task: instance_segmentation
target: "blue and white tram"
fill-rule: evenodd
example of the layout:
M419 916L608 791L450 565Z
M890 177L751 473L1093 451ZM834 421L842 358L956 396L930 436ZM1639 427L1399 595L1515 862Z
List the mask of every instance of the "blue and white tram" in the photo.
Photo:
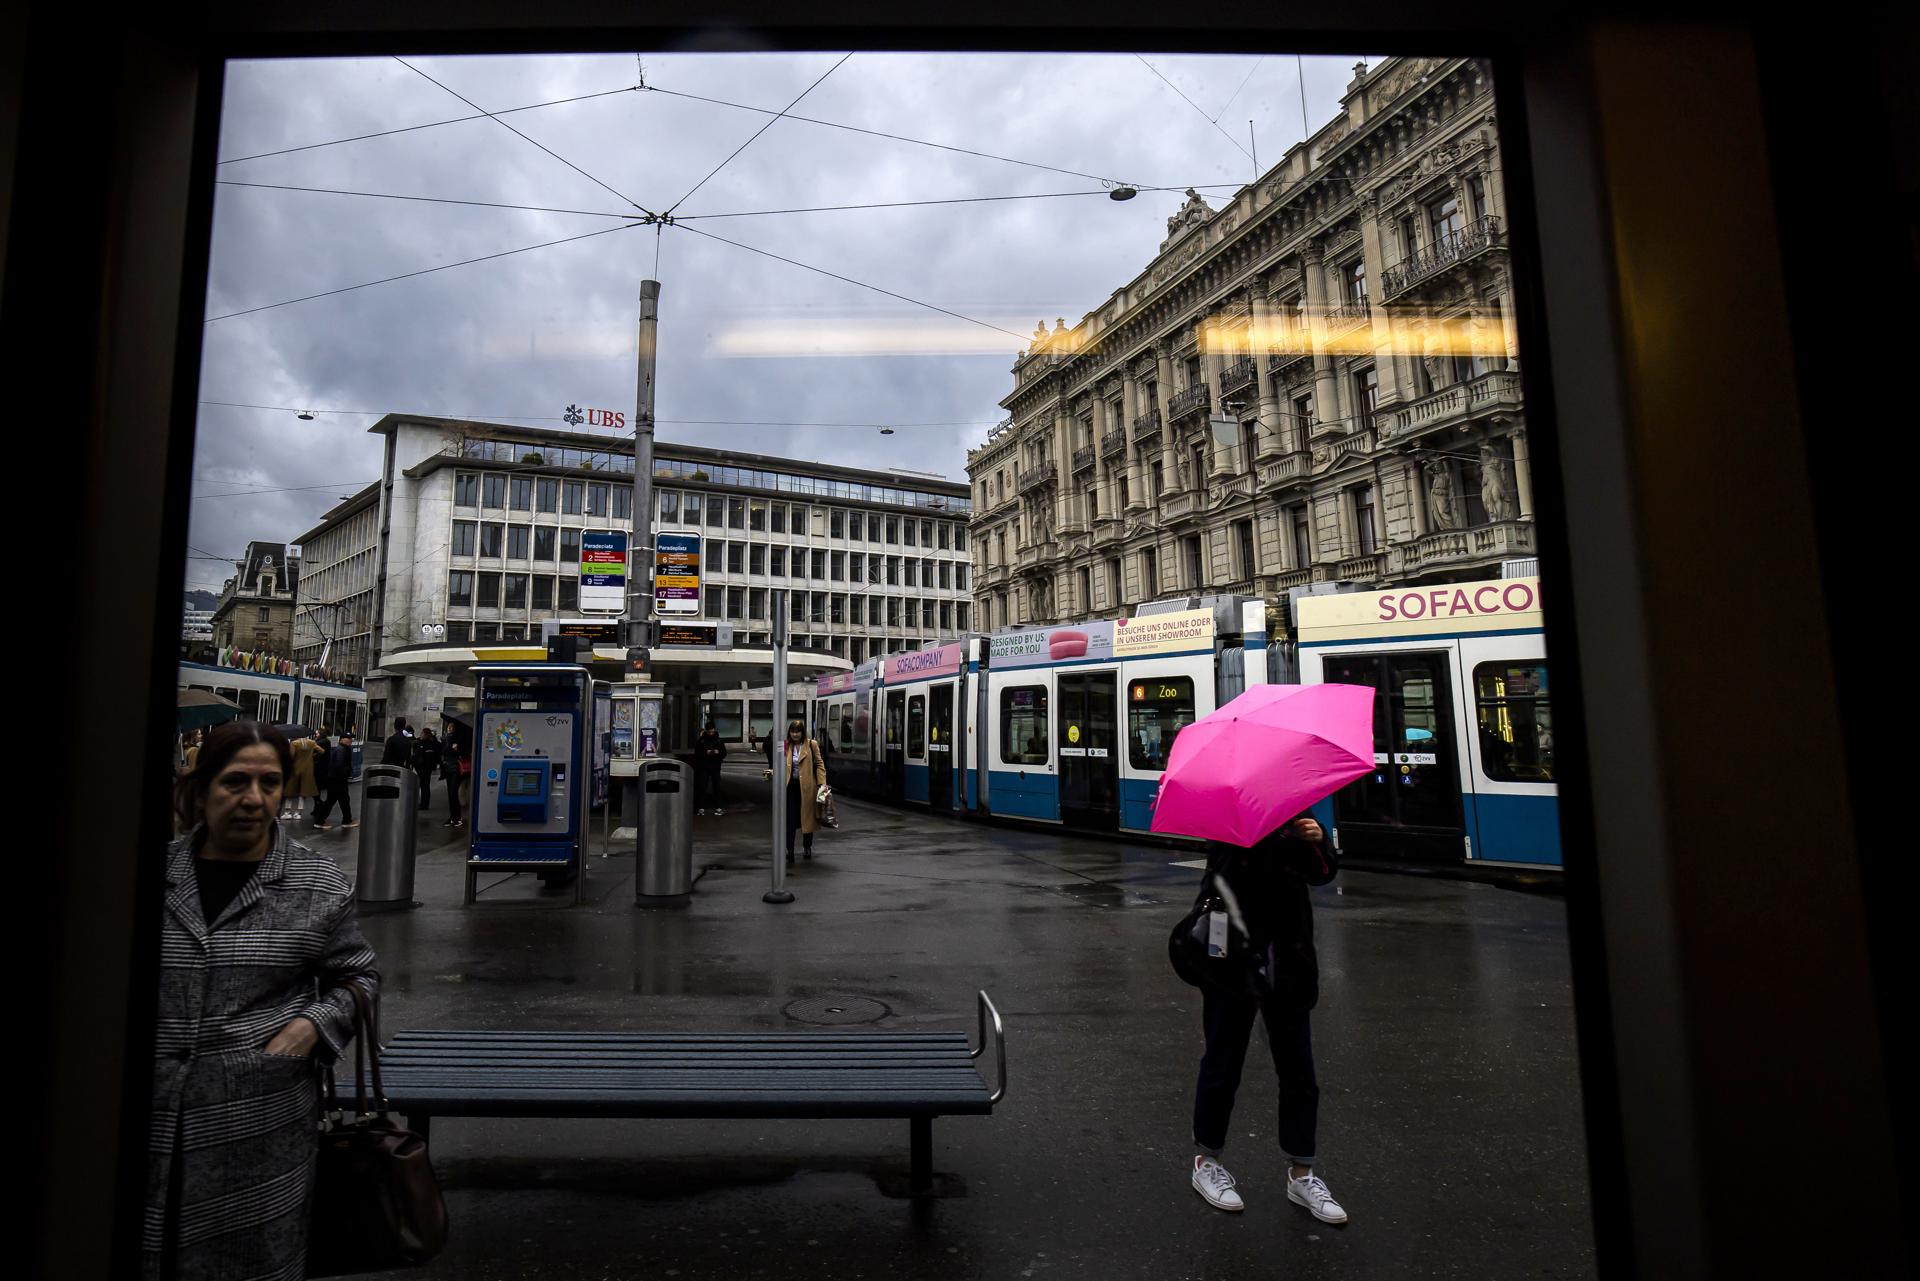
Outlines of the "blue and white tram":
M194 688L218 694L240 706L240 719L277 723L302 723L317 729L326 725L336 733L349 730L358 736L363 732L367 700L364 689L325 681L184 661L178 664L177 687Z
M1375 688L1375 771L1325 801L1314 811L1344 853L1409 861L1490 863L1556 867L1561 863L1548 671L1537 578L1513 578L1301 598L1297 603L1300 680L1364 684Z

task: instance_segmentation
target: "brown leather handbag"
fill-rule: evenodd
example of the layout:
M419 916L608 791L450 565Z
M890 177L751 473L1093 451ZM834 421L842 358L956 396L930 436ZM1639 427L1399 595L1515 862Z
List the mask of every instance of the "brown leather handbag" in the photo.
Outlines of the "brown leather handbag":
M356 983L348 983L355 1005L355 1102L351 1118L340 1110L331 1067L325 1073L326 1113L319 1136L318 1164L307 1250L309 1276L330 1276L424 1264L439 1253L448 1238L448 1218L424 1139L399 1125L391 1114L381 1079L377 1018L365 991ZM366 1086L369 1072L372 1080L371 1110Z

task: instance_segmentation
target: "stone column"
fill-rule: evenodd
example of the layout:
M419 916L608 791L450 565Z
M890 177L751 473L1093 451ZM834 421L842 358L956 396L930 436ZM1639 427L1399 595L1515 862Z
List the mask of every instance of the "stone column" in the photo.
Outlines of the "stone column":
M1415 539L1424 538L1429 532L1425 498L1424 473L1417 463L1409 460L1405 464Z
M1156 346L1158 401L1156 407L1160 416L1160 446L1162 453L1163 479L1167 484L1178 484L1178 473L1176 462L1176 441L1171 420L1170 405L1173 384L1170 340L1163 339Z
M1310 245L1302 254L1302 271L1307 300L1313 347L1315 418L1321 421L1308 432L1311 440L1335 431L1335 425L1329 421L1339 416L1332 359L1327 350L1328 339L1326 317L1328 292L1323 255L1317 245Z
M1382 300L1383 277L1387 264L1378 204L1371 195L1361 201L1362 248L1369 290L1370 328L1379 385L1378 403L1393 404L1403 397L1411 398L1411 389L1406 383L1401 362L1394 357L1398 349L1391 324Z
M1225 449L1211 426L1211 417L1226 414L1221 391L1226 360L1225 336L1216 319L1209 316L1196 321L1205 380L1210 390L1210 405L1207 412L1209 423L1205 430L1208 461L1208 476L1216 478L1230 475L1233 469L1231 451ZM1203 483L1205 478L1196 477L1196 481Z
M1258 395L1258 458L1264 459L1281 453L1281 438L1278 430L1280 410L1275 380L1268 368L1267 354L1275 339L1274 324L1263 281L1256 278L1248 291L1250 307L1249 344L1256 371Z
M1075 422L1070 405L1063 393L1055 410L1052 458L1055 464L1057 478L1052 499L1052 531L1056 536L1071 518L1071 493L1072 483L1071 458Z
M1098 494L1098 509L1102 515L1110 514L1111 494L1104 492L1111 482L1100 443L1109 426L1108 404L1103 390L1097 382L1094 387L1091 408L1091 446L1094 452L1094 460L1089 479L1089 492ZM1086 499L1082 495L1079 499L1082 519L1090 522L1091 516Z
M1122 453L1115 474L1113 493L1116 505L1112 513L1116 518L1122 514L1118 502L1118 475L1123 469L1126 475L1129 507L1139 504L1142 484L1137 456L1132 444L1132 421L1145 410L1139 384L1130 369L1123 375L1122 392L1122 421L1119 426L1125 434Z
M1527 434L1523 428L1512 433L1516 500L1520 519L1531 521L1534 517L1534 513Z

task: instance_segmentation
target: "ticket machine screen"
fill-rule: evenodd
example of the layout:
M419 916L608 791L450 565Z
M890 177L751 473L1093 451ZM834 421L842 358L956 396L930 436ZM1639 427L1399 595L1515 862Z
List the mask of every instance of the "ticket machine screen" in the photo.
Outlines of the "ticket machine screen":
M547 820L553 770L551 761L545 758L508 758L501 764L501 783L498 796L498 817L500 822L544 824Z

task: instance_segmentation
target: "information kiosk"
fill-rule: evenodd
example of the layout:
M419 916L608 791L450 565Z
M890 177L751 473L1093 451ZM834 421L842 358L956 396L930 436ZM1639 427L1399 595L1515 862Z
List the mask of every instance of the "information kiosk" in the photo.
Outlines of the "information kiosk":
M582 665L550 664L481 664L472 669L477 679L470 819L471 846L467 869L465 903L476 901L478 876L482 871L539 872L546 881L574 878L576 905L582 897L588 807L595 785L592 682Z

